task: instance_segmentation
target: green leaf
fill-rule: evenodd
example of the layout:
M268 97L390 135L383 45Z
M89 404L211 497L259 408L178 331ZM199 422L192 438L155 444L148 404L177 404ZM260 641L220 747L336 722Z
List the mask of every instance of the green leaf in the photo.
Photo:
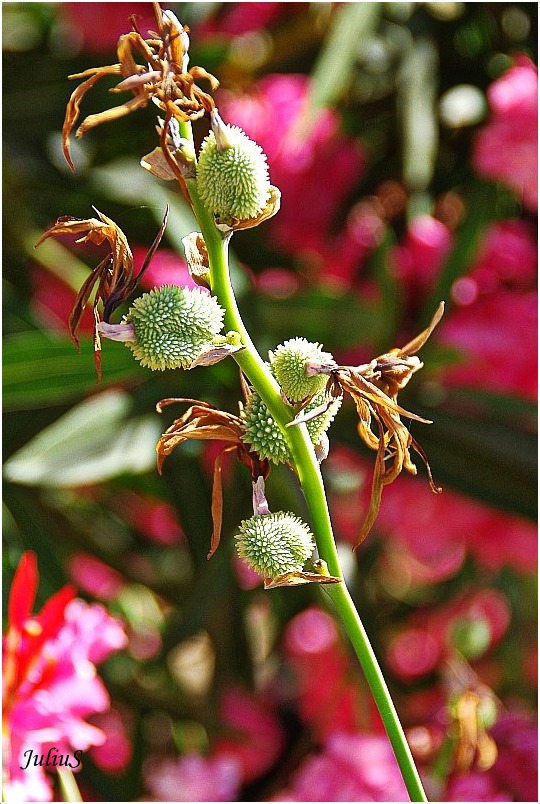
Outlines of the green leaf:
M131 402L128 393L110 390L82 402L40 433L8 460L5 466L5 475L8 480L26 485L37 485L66 487L85 485L100 482L122 473L141 473L151 470L155 465L155 444L161 430L159 421L150 417L128 418Z
M381 11L381 3L364 2L358 3L344 3L335 10L331 29L312 73L312 86L306 108L299 127L303 133L311 127L319 110L336 104L348 89L363 44L376 29Z
M397 102L403 131L403 177L406 185L412 193L408 212L410 218L430 212L431 202L428 193L432 181L438 149L438 124L436 116L438 65L438 56L435 44L427 40L418 40L405 55L399 72L397 88Z
M387 332L387 326L378 307L365 303L354 293L336 296L317 289L313 289L285 300L256 296L252 303L256 314L259 331L271 334L277 343L291 337L301 336L313 341L322 342L327 350L348 348L365 342L380 343Z
M5 411L34 409L69 402L98 387L93 358L93 347L89 338L81 338L81 355L77 352L70 340L66 337L52 335L39 331L17 333L5 342L3 347L4 363L3 381L4 385L4 407ZM107 342L103 344L103 378L102 387L125 380L141 382L149 378L150 373L135 361L131 352L122 344Z

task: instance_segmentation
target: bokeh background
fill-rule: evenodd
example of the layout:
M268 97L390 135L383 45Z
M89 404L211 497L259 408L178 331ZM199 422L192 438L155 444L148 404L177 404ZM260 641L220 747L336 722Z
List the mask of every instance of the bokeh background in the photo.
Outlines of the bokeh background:
M222 81L216 98L223 119L241 126L267 152L272 182L283 192L282 211L272 221L232 238L234 283L245 320L262 354L296 334L320 342L342 363L356 365L406 341L428 323L439 300L446 300L446 316L422 353L425 366L403 394L402 405L434 421L432 426L412 425L444 492L433 496L422 471L386 489L379 521L360 551L350 552L367 504L373 460L356 436L354 406L345 404L330 432L331 451L322 467L343 562L354 597L393 693L431 799L455 801L536 800L536 422L537 4L528 3L247 3L170 3L179 20L191 28L191 64L202 65ZM41 575L39 604L69 580L84 600L102 602L125 626L129 643L99 670L110 694L110 709L89 719L107 735L106 743L89 751L78 779L84 798L107 800L397 800L402 788L381 725L350 648L316 590L309 587L264 592L235 556L232 537L239 522L250 515L251 483L244 466L226 465L223 537L218 553L208 562L213 445L188 443L171 455L160 478L155 467L155 442L175 414L155 414L155 402L170 395L199 398L236 413L241 391L233 361L189 372L153 373L140 367L121 343L104 343L102 384L96 384L88 316L80 355L68 339L66 321L76 292L96 257L70 242L33 245L59 215L91 216L93 204L125 230L139 266L169 202L172 216L161 248L144 278L144 290L165 283L191 284L179 242L195 225L179 193L141 170L138 160L155 146L154 107L93 131L73 145L77 174L71 174L60 153L60 131L72 73L116 61L114 45L134 12L144 33L152 23L149 3L4 3L4 301L5 593L23 549L36 551ZM297 484L286 468L276 467L266 486L271 506L307 516ZM85 100L83 115L111 105L105 80ZM484 727L498 745L498 758L488 770L481 766ZM460 770L455 759L470 741L473 753ZM202 122L194 128L199 141L207 133Z

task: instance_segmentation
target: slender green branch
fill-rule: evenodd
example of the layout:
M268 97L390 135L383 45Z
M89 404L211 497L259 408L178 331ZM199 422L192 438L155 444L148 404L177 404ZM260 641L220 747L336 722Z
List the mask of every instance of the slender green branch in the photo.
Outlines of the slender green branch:
M245 348L234 355L238 364L260 396L281 429L288 444L303 491L310 510L319 556L326 561L331 574L343 578L333 534L324 487L318 461L305 424L287 428L295 412L282 399L278 385L256 349L244 325L237 305L228 270L228 241L217 228L211 216L201 202L195 180L188 180L187 184L194 210L206 244L210 267L212 291L225 310L225 328L239 333ZM421 802L427 801L425 794L399 719L383 676L362 623L343 579L339 584L325 586L325 590L332 601L354 647L375 700L393 748L411 800Z

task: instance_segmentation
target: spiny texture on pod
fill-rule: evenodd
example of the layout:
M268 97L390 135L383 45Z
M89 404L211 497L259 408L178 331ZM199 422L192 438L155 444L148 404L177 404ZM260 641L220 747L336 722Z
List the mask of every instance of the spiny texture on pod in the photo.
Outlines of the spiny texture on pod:
M227 147L219 147L213 130L203 141L197 167L197 186L202 200L209 211L220 217L246 219L256 216L264 207L267 202L270 186L266 156L258 144L253 141L237 126L224 126Z
M154 289L135 300L124 320L134 325L136 340L127 344L141 364L154 370L164 370L168 368L186 368L198 357L202 350L222 329L224 312L215 298L198 288L192 289L169 285Z
M238 553L257 572L265 578L275 578L284 573L301 571L305 562L312 554L315 546L312 535L307 525L299 518L292 513L277 512L268 514L255 516L241 523L239 534L236 536Z
M278 425L271 415L268 409L258 394L253 393L246 404L244 410L245 433L244 440L262 458L266 458L276 463L290 461L291 457L287 443ZM315 418L307 422L307 428L313 444L318 444L322 436L330 426L341 405L342 398L334 399L326 411ZM325 401L325 396L322 391L305 407L305 412L309 412L322 405Z
M333 361L333 357L330 353L322 351L321 345L300 337L285 341L269 354L272 371L286 397L292 402L298 402L315 393L322 391L326 384L328 377L322 374L310 377L306 376L306 362L310 360L319 361L325 363Z

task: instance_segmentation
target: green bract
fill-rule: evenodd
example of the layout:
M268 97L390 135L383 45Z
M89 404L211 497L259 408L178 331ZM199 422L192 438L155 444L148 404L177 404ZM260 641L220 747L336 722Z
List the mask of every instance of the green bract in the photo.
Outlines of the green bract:
M323 351L320 344L310 342L304 338L298 337L287 341L277 347L275 351L270 353L270 360L272 372L280 385L286 397L292 402L298 402L313 394L323 390L328 378L323 374L310 377L306 376L306 363L309 359L325 363L333 361L332 354Z
M208 210L219 217L230 217L245 219L256 216L267 203L270 186L266 157L262 149L239 128L235 126L226 126L226 133L229 146L220 149L217 144L213 131L203 141L197 167L197 184L199 193L204 204Z
M216 299L199 288L191 289L170 285L155 289L135 300L124 321L134 324L136 340L127 344L141 364L154 370L163 370L169 368L187 368L222 329L224 313Z
M254 570L264 577L273 579L285 573L301 571L305 562L312 554L315 546L312 535L307 525L292 513L277 512L269 514L255 516L241 523L239 534L236 536L238 552Z
M291 457L287 443L278 425L271 415L268 409L258 394L253 393L246 404L244 410L245 432L244 439L259 456L270 460L276 463L290 461ZM334 400L326 411L315 418L307 422L307 428L313 444L317 444L332 422L341 405L342 400L339 398ZM306 407L305 412L309 412L325 403L325 396L322 391Z

